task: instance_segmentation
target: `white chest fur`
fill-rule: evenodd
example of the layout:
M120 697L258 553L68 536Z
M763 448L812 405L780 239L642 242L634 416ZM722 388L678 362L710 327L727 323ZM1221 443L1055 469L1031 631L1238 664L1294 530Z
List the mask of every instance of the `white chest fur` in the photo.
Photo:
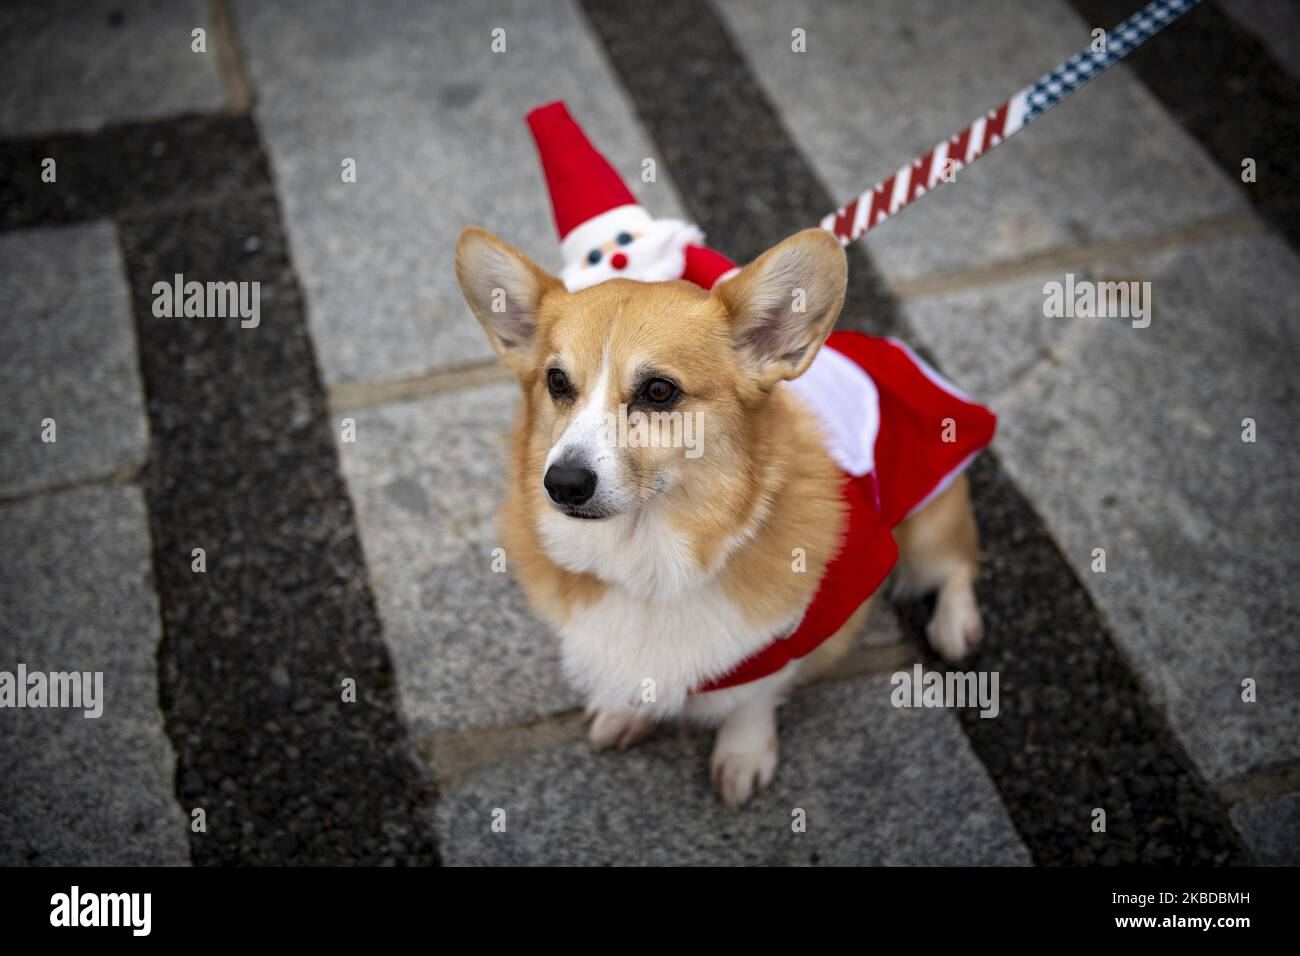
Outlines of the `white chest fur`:
M555 514L545 516L538 527L548 555L564 568L595 574L610 585L603 597L592 605L577 608L559 627L565 673L591 704L604 710L637 709L668 717L686 710L689 690L724 672L797 624L803 609L786 619L756 624L748 622L714 575L698 566L689 549L653 508L599 522L581 522Z

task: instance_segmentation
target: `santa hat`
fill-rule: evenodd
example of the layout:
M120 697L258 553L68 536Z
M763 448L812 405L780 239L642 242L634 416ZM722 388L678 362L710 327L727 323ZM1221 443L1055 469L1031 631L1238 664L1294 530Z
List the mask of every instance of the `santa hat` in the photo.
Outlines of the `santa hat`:
M636 200L614 167L591 143L572 117L562 100L533 109L526 118L538 149L551 200L564 262L568 265L581 261L591 249L602 244L618 233L643 231L653 223L652 217Z

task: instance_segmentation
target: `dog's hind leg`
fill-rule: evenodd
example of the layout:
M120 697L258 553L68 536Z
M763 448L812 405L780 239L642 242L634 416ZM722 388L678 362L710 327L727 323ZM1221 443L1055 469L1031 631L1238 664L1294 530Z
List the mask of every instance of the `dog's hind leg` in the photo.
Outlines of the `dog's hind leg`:
M978 571L979 556L977 531L970 502L966 475L959 475L948 487L918 512L905 519L893 532L901 553L893 591L900 596L912 596L937 591L934 613L927 627L928 642L945 661L956 662L972 650L982 636L982 625L973 587Z

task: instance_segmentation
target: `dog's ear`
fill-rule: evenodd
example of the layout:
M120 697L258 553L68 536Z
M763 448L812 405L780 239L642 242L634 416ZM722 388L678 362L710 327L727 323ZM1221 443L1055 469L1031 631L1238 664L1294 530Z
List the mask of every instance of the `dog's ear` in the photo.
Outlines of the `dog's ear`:
M526 371L530 364L538 310L543 297L553 292L565 292L562 283L539 267L522 253L484 229L472 227L464 230L457 244L455 257L457 277L464 296L502 361L517 372Z
M807 229L783 241L715 289L731 317L732 336L740 361L760 388L767 388L782 380L794 379L804 372L831 330L844 302L847 280L847 259L838 241L823 229Z

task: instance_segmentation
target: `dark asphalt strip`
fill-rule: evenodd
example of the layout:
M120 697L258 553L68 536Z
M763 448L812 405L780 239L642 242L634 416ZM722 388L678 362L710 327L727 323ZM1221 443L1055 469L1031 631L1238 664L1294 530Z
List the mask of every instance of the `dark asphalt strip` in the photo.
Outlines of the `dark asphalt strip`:
M997 720L963 715L963 726L1035 860L1041 864L1224 863L1250 860L1225 814L1160 715L1150 705L1088 596L1033 508L1007 476L994 453L985 453L972 469L975 504L988 560L978 589L989 638L967 668L1000 672L1002 710ZM819 218L835 205L761 89L713 9L697 0L659 2L584 0L586 12L689 211L716 247L743 261ZM860 245L850 249L850 286L843 326L880 334L905 332L900 310ZM905 628L920 642L927 608L915 604L900 608ZM1094 807L1106 810L1106 833L1092 832Z
M1209 1L1198 6L1125 59L1127 65L1232 181L1239 185L1261 215L1285 236L1292 247L1300 251L1300 181L1294 173L1300 160L1300 81L1280 66L1262 42ZM1141 6L1138 0L1068 0L1090 28L1112 28ZM1242 182L1242 163L1247 157L1256 161L1256 180L1252 183Z
M192 857L199 864L364 864L436 862L429 787L409 746L349 501L338 466L331 424L264 154L249 119L214 117L115 127L93 134L0 144L0 181L6 183L6 226L116 215L132 296L152 447L143 482L149 512L164 636L159 653L161 704L177 757L176 793L185 812L203 808L208 832L191 833ZM188 280L260 282L261 326L241 329L238 318L157 318L152 285L180 273ZM31 162L48 154L61 163L58 187L31 178ZM206 549L206 574L190 570L194 548ZM343 702L343 681L356 680L356 703Z
M271 196L271 185L266 163L253 126L244 118L187 116L163 121L113 126L97 133L72 133L0 142L0 229L79 222L142 210L182 207L260 191ZM55 183L42 182L44 159L54 159ZM209 152L196 146L214 137L223 147Z

